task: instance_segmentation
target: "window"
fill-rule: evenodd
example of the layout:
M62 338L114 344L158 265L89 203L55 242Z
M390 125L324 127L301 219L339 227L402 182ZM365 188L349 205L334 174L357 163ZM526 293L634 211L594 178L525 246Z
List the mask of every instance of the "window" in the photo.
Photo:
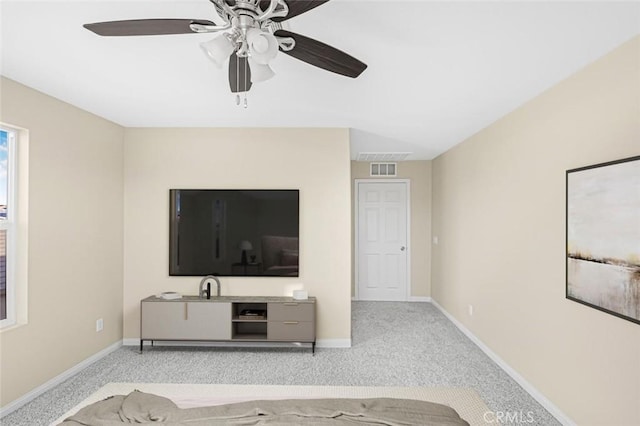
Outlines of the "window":
M15 306L15 297L16 291L14 277L15 239L16 225L15 184L16 132L7 128L0 127L0 323L1 327L14 324L16 319Z

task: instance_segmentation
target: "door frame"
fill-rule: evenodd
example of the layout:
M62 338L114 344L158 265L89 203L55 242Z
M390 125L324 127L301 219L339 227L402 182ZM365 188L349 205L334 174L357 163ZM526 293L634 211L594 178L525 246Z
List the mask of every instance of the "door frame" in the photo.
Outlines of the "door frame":
M405 301L409 301L411 297L411 242L410 238L411 234L411 206L410 187L411 179L355 179L354 182L354 257L354 281L355 293L354 300L360 300L359 293L359 192L360 184L375 183L404 183L406 187L406 224L407 222L406 231L407 233L406 238L407 256L406 269L406 288Z

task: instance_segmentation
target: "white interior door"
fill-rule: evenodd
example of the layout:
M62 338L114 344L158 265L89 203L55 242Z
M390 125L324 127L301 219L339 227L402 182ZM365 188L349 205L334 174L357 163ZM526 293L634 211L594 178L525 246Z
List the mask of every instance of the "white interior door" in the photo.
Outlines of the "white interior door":
M357 298L361 300L403 301L408 299L408 219L408 182L391 181L387 182L363 182L357 182L357 259L356 274Z

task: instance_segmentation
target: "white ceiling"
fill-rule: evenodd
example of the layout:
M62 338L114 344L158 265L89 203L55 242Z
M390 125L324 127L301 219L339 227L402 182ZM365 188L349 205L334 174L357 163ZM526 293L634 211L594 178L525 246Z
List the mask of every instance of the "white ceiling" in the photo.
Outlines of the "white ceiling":
M534 2L512 1L493 2L375 1L335 0L290 20L289 29L332 45L367 63L369 68L356 80L326 72L280 53L273 63L275 78L253 86L248 98L249 108L237 107L228 87L227 69L218 70L202 53L197 43L213 38L205 34L110 38L97 36L82 27L84 23L113 20L153 18L194 18L215 20L213 8L207 0L102 1L1 1L1 72L5 76L127 127L351 127L352 159L360 152L411 152L409 160L433 158L488 125L632 37L640 33L640 2Z

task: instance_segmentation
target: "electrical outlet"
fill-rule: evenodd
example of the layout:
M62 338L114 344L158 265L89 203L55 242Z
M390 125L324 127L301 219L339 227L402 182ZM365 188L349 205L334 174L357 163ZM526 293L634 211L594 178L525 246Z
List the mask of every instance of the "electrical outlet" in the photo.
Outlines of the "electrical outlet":
M468 305L468 310L469 316L473 316L473 305Z
M100 318L96 320L96 332L99 332L103 330L103 320L104 319Z
M433 240L433 244L436 245L438 245L439 241L438 236L434 236L432 240Z

